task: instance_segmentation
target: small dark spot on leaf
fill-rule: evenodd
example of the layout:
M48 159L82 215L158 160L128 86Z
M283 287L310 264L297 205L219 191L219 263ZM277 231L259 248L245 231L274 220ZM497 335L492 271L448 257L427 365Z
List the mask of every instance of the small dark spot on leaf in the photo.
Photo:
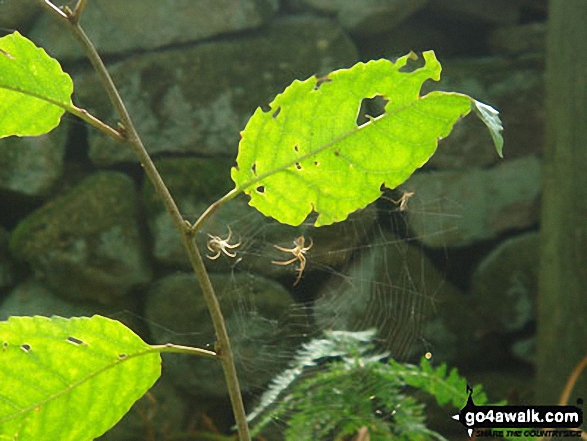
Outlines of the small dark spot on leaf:
M281 108L282 107L278 107L274 112L272 115L272 118L275 119L276 119L279 114L280 114Z
M339 151L335 151L334 154L335 156L339 157L340 156L340 152Z
M297 152L299 152L299 148L298 145L294 145L294 150Z
M32 351L30 350L32 349L30 345L25 343L26 344L22 344L21 347L22 350L28 353L28 352Z
M314 90L318 90L323 83L329 82L333 81L327 76L323 76L325 77L317 77L317 82L314 88Z
M301 170L302 168L301 164L300 163L296 163L295 165L298 170Z
M5 51L1 49L0 50L0 54L4 55L5 56L10 59L14 59L14 57L12 55Z
M361 102L360 108L357 116L356 123L359 126L371 120L380 116L385 113L385 107L389 101L381 95L377 95L372 98L364 98Z
M264 194L265 188L264 186L263 186L258 186L256 189L257 192L262 194L263 192Z
M253 163L252 168L251 166L252 171L255 176L257 175L256 168L256 163Z
M319 162L318 161L314 161L314 165L317 166L319 165Z
M127 358L127 354L121 353L122 354L118 354L118 358L122 360L123 359Z
M81 340L71 336L70 335L67 339L67 341L73 344L78 345L84 345L85 343Z
M3 342L3 350L6 350L7 349L9 345L8 342Z

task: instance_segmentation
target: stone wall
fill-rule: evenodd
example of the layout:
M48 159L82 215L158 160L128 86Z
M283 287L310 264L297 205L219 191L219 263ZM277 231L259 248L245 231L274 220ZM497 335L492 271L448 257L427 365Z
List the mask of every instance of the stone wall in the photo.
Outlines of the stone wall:
M421 355L423 348L480 380L501 400L509 390L528 398L534 359L534 315L536 299L541 155L544 121L543 92L546 0L348 0L126 0L92 0L81 22L103 55L148 149L186 217L193 221L204 208L231 188L230 173L242 128L256 107L267 103L290 82L373 58L400 56L407 52L434 49L443 65L443 80L429 87L464 92L501 110L505 131L504 160L498 159L483 124L471 117L459 122L428 164L377 206L353 215L352 238L344 224L316 231L279 226L250 209L241 198L213 218L197 241L205 254L207 234L226 236L228 226L241 219L238 239L251 251L236 264L228 258L208 261L237 346L257 362L239 366L245 391L255 394L269 380L267 364L277 371L287 364L279 345L294 347L307 321L283 320L283 312L302 302L316 302L317 319L309 321L318 328L355 327L356 317L375 317L371 287L384 278L393 287L408 274L416 291L435 290L433 300L418 304L419 324L397 332L381 320L373 320L390 348L405 357ZM176 233L130 150L67 115L58 129L43 137L0 140L0 320L12 315L83 315L98 313L121 319L151 342L169 341L206 346L214 343L204 307L191 299L196 288ZM136 407L151 412L148 424L165 434L187 422L200 428L205 415L212 414L218 427L228 427L221 376L204 362L167 357L165 376L153 392L157 407L144 400ZM76 82L75 102L111 124L116 123L111 107L74 41L32 0L0 1L0 33L18 29L60 60ZM269 264L284 257L272 244L290 247L291 238L304 234L313 236L312 262L297 288L290 267ZM131 440L147 424L134 413L106 439ZM403 239L400 272L389 262ZM413 192L401 210L388 200ZM351 280L367 284L360 299ZM343 305L331 319L324 320L333 304ZM238 338L241 329L258 340ZM384 301L375 308L394 308ZM233 290L236 285L245 287L240 295ZM241 306L242 301L256 305L254 309Z

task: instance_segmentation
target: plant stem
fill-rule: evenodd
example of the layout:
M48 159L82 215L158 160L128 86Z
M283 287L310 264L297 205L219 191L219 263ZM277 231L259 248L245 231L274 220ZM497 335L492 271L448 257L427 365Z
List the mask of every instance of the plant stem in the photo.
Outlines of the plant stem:
M125 138L138 158L148 178L153 185L158 195L162 200L180 235L193 269L199 282L214 325L217 340L216 347L216 356L221 361L237 427L241 441L250 441L250 435L246 419L246 415L239 385L231 346L222 312L200 253L192 237L191 229L181 214L173 198L145 148L113 81L96 49L79 24L79 16L72 21L71 16L58 9L48 0L38 0L68 26L82 47L97 73L102 84L123 125Z
M216 201L207 208L193 225L191 228L192 235L196 233L200 229L202 225L208 218L212 214L226 203L231 200L238 195L241 191L235 188Z
M112 138L116 141L120 142L124 142L127 140L118 131L111 127L92 115L86 110L75 106L67 107L66 110L73 114Z
M214 359L217 358L217 354L215 352L199 348L168 343L163 345L151 345L151 347L160 353L176 353L194 355L206 358Z
M77 24L78 23L82 13L87 3L87 0L78 0L78 2L76 5L74 10L70 16L69 20L73 23Z

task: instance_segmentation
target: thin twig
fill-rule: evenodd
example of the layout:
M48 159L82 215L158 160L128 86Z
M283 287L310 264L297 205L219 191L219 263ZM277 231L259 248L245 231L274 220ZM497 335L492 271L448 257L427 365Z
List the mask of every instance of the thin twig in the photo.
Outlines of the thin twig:
M82 47L97 73L102 84L123 125L125 138L136 155L159 196L163 202L176 227L179 232L193 269L200 284L215 329L217 341L216 346L216 356L221 361L237 427L241 441L250 441L250 435L246 419L246 415L238 381L233 355L225 323L218 300L216 296L202 258L192 237L191 230L187 225L180 212L174 200L145 148L113 81L96 49L81 27L78 22L72 22L70 15L66 15L47 0L38 0L53 12L62 22L66 23L69 28Z
M190 233L193 235L197 232L208 218L217 210L226 203L231 200L241 192L235 188L213 203L209 206L193 225L190 229Z
M214 359L217 358L217 354L215 352L199 348L168 343L163 345L151 345L151 347L161 353L174 353L194 355L206 358Z
M587 356L585 356L575 367L568 378L564 389L559 400L559 405L566 405L568 402L571 393L580 375L587 367Z
M68 16L61 9L54 5L51 1L47 0L40 0L41 5L48 9L49 11L50 12L56 14L59 18L68 20Z
M126 140L119 131L116 130L103 122L89 113L87 110L74 106L67 109L69 112L78 117L107 135L119 142L126 142Z
M72 13L69 18L71 22L75 24L79 23L80 18L83 11L87 3L87 0L78 0L78 2Z

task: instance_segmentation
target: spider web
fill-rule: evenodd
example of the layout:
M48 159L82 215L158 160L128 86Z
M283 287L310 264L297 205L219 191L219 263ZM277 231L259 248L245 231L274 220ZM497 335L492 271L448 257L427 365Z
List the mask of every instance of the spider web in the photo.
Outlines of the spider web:
M429 351L434 353L435 345L427 340L424 331L434 317L444 289L450 284L418 244L424 237L410 234L408 214L418 215L425 235L436 239L449 231L446 221L460 215L461 207L449 199L428 199L422 195L414 194L400 210L402 191L410 191L408 184L404 190L391 193L363 211L355 213L345 222L315 229L310 220L298 227L286 226L263 216L247 205L244 195L230 202L216 213L198 234L197 240L201 249L211 255L216 254L204 249L210 234L225 239L231 231L230 244L240 244L228 251L237 255L233 258L222 254L215 260L205 259L223 310L248 410L252 410L271 379L286 369L303 342L322 337L329 330L363 331L376 328L376 348L401 361L416 360ZM195 280L187 273L173 273L167 279L191 278L185 301L174 284L162 287L168 293L166 301L174 305L173 315L146 314L150 330L157 343L172 342L213 349L215 336L205 305L194 300ZM225 399L226 393L221 369L215 361L172 355L165 360L164 368L176 385L192 395L212 399ZM287 265L277 265L271 262L291 260L295 255L275 248L293 249L295 239L301 237L313 246L305 252L306 262L299 284L295 285L300 263L298 259ZM179 315L189 314L189 308L198 310L197 316L192 314L188 325L181 327ZM156 304L151 310L159 311L164 307ZM192 213L183 213L189 218Z

